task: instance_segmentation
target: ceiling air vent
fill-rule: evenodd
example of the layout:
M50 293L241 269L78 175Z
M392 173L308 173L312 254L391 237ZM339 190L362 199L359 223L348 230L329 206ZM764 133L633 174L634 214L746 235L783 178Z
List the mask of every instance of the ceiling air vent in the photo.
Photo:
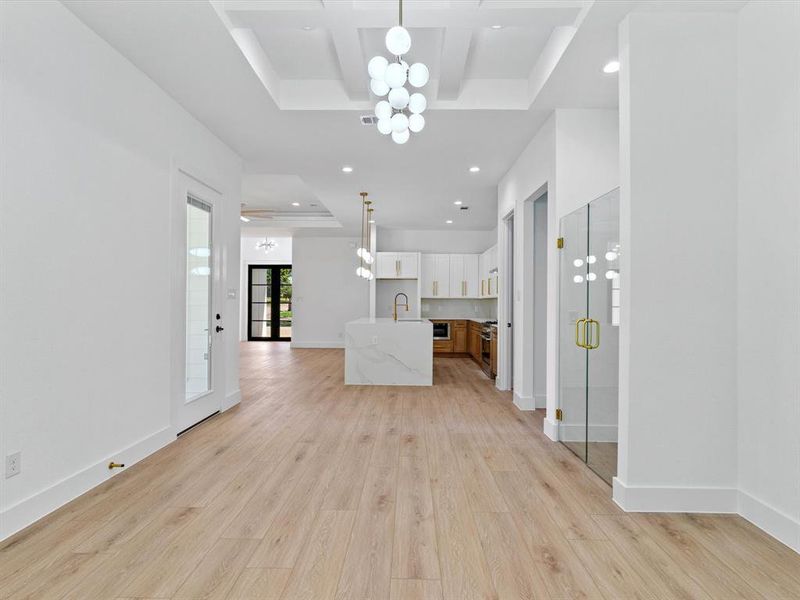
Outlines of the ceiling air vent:
M467 206L462 206L464 205L460 206L460 210L463 211L468 211L469 209L469 207Z
M360 120L363 125L373 125L377 124L378 120L378 118L374 115L362 115L361 117L360 115Z

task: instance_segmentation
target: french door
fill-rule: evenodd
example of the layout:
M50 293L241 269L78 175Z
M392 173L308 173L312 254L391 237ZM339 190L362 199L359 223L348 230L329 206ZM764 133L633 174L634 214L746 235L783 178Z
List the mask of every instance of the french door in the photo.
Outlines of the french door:
M291 265L249 265L248 272L248 341L290 341L292 324L292 270Z
M561 219L559 326L559 440L583 460L588 466L609 483L616 474L619 378L619 321L620 317L619 228L619 190L614 190Z

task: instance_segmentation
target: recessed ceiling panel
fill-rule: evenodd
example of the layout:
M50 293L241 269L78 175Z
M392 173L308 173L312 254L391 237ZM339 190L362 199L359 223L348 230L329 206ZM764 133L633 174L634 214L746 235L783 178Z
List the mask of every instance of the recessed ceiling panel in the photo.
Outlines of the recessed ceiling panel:
M466 79L527 79L548 39L553 29L549 27L504 27L500 29L478 28L474 30L466 72Z
M279 78L288 80L303 79L315 79L332 80L341 78L338 60L329 31L324 28L313 28L307 31L301 28L291 29L280 29L256 27L254 30L261 46L268 57Z

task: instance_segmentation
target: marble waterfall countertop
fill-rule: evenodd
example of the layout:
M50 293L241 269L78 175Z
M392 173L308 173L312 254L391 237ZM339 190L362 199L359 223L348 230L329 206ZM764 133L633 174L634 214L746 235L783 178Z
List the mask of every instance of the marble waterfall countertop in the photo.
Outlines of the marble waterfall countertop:
M396 321L390 318L367 318L348 322L345 327L345 385L395 385L428 386L432 385L433 363L433 340L432 323L427 318L419 319L400 319Z

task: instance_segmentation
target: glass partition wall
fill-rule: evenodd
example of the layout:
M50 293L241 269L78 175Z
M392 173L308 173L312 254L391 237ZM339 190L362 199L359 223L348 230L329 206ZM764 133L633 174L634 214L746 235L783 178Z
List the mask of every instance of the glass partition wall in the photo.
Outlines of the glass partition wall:
M616 474L617 462L619 319L620 304L619 279L619 190L614 190L561 219L559 335L559 440L609 483Z

